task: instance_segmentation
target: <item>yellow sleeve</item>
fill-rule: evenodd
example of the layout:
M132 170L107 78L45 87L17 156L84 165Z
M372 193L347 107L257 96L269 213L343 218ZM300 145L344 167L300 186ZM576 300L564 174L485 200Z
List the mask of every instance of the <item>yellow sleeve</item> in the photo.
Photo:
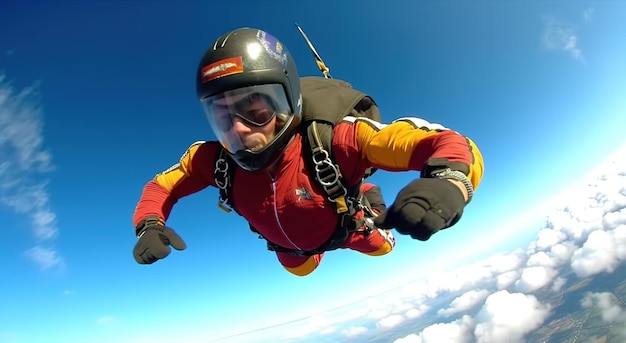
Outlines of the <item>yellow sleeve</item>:
M185 152L178 162L171 167L155 176L155 180L158 184L171 193L182 196L197 192L211 184L213 179L212 165L206 161L212 161L211 157L213 155L205 142L200 141L192 144Z
M364 158L370 162L376 168L393 171L421 170L430 158L445 158L459 170L465 172L476 190L482 178L484 170L483 158L477 146L472 140L442 126L438 124L433 124L418 118L403 118L386 125L364 118L355 118L357 142Z
M475 191L477 189L481 181L484 174L484 161L481 153L474 141L469 138L466 138L469 145L472 156L472 161L469 166L469 170L468 177L472 183Z

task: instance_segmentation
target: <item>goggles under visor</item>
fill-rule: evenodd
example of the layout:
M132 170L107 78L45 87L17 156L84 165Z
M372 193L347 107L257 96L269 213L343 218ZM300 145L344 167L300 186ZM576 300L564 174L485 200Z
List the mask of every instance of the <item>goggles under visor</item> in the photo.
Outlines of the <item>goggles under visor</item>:
M254 126L261 127L269 123L276 115L276 108L272 100L269 96L259 93L252 93L245 96L241 99L231 104L221 104L214 101L211 104L211 110L214 114L215 118L215 123L218 129L224 132L228 131L232 128L235 117L239 118L246 123ZM256 101L261 101L260 105L254 105Z
M267 128L274 122L272 126L273 134L276 134L285 127L286 121L293 116L283 85L279 84L262 84L242 87L226 91L201 99L201 103L214 134L224 148L231 153L247 149L242 134L233 129L234 123L240 121L239 125L243 124L251 128Z

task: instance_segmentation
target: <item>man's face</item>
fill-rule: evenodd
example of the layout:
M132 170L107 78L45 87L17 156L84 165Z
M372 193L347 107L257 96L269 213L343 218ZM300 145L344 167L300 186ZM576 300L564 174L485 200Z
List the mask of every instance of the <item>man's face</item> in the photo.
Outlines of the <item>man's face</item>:
M274 138L276 123L276 113L269 97L260 93L252 93L247 95L227 97L215 100L212 105L216 123L219 129L225 134L229 136L234 135L238 136L245 147L253 151L258 151L267 145Z
M201 99L202 104L214 134L221 144L228 152L233 154L245 150L263 153L265 148L272 144L278 133L285 129L285 126L293 116L286 92L280 83L245 86L229 90Z

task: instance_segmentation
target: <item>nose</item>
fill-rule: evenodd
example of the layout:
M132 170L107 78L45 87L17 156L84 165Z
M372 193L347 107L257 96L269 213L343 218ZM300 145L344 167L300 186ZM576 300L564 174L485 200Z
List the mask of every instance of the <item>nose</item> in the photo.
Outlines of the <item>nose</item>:
M251 131L251 128L245 124L245 122L238 117L233 118L233 126L232 130L238 134L247 133Z

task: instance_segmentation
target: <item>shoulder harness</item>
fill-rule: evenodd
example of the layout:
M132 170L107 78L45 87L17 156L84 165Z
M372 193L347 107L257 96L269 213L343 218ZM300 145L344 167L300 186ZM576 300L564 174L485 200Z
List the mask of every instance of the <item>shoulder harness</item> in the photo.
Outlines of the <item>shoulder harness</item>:
M347 82L335 79L327 79L319 77L302 77L301 82L303 102L301 129L304 139L304 151L309 170L313 171L315 179L325 192L328 200L333 204L340 219L334 234L329 240L317 249L304 251L286 248L272 243L259 234L257 230L250 225L251 230L267 241L268 250L288 253L301 256L308 256L339 248L345 241L350 233L359 230L364 224L370 231L373 227L373 222L368 217L375 216L366 200L360 192L361 182L351 186L346 184L343 179L340 167L332 158L332 143L334 126L348 115L368 117L377 121L381 120L376 104L369 96L353 89ZM221 209L229 213L233 210L240 214L233 205L232 190L234 176L237 165L222 148L215 163L215 181L220 193L218 205ZM353 215L360 210L364 210L366 215L363 219L355 220ZM364 178L370 176L375 170L371 169Z

